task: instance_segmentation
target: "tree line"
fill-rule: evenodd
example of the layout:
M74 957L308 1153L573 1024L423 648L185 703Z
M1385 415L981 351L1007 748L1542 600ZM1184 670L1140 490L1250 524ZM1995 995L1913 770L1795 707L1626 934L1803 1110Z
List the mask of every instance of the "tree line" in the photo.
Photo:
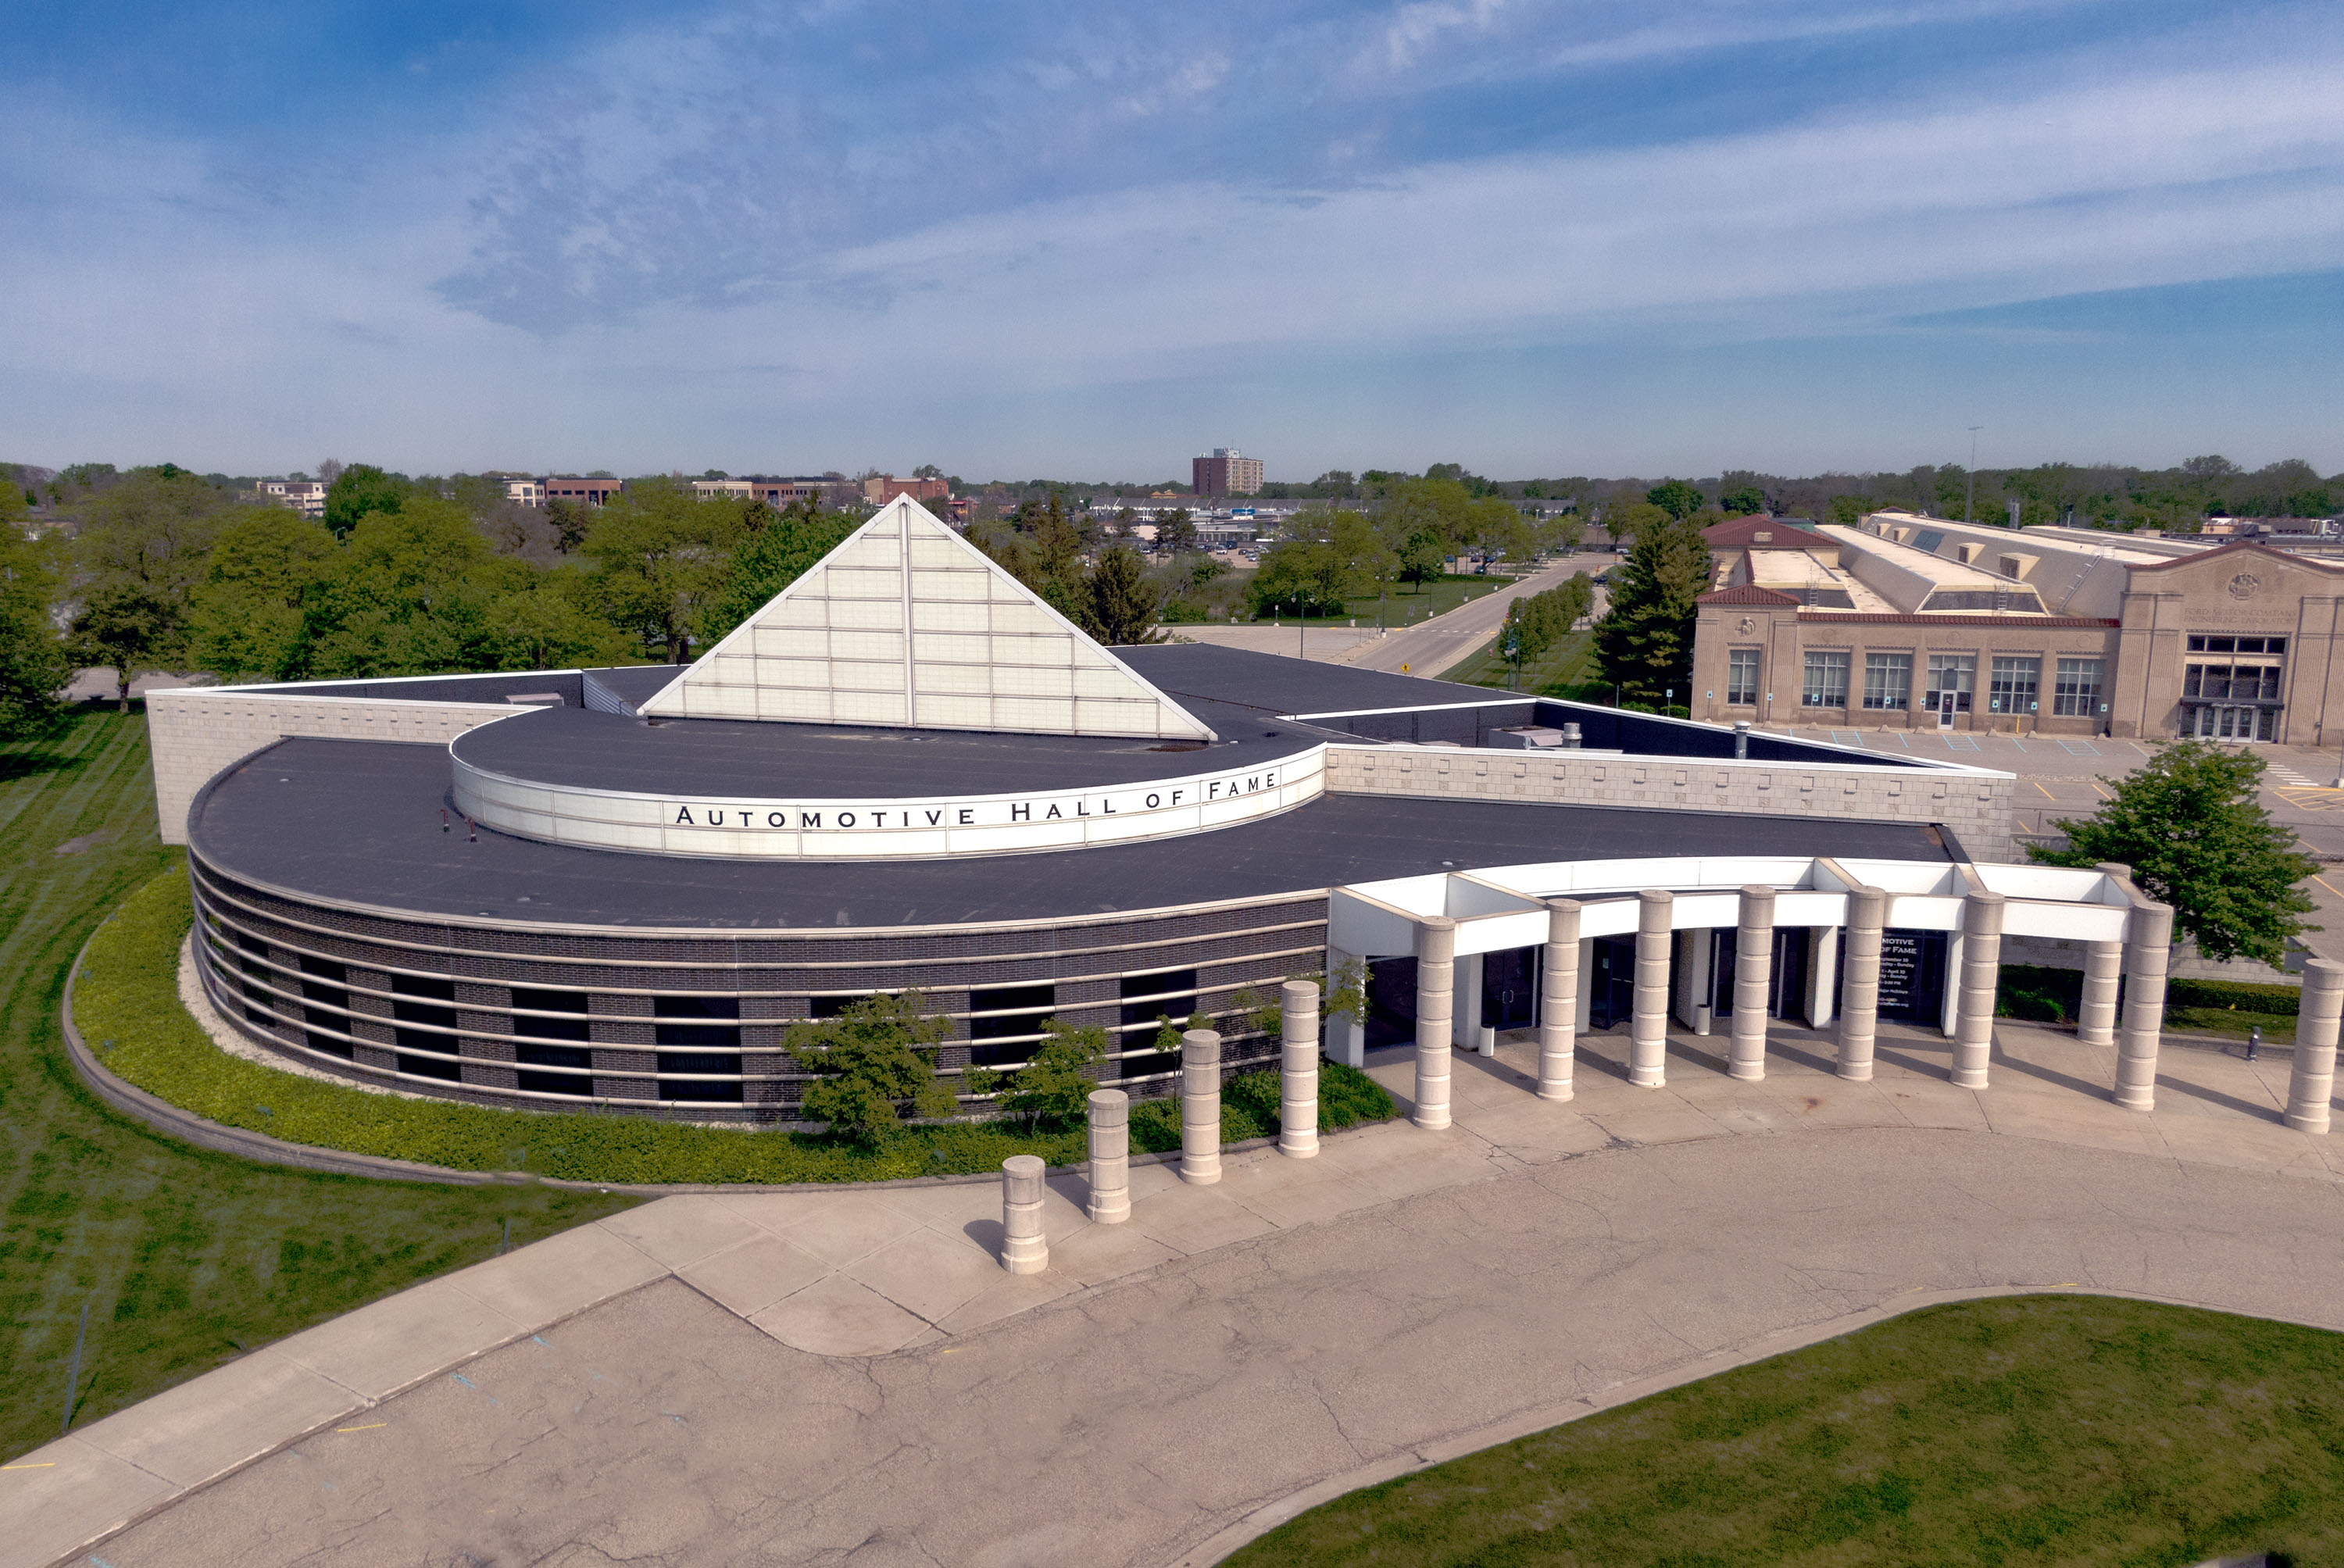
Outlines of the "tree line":
M1372 499L1355 506L1308 508L1295 514L1263 556L1247 592L1257 617L1277 612L1305 617L1342 615L1350 598L1381 595L1398 582L1421 585L1444 573L1448 561L1470 552L1525 565L1542 552L1569 549L1579 541L1582 522L1576 513L1535 517L1513 502L1490 495L1479 496L1457 478L1437 473L1430 476L1389 476Z

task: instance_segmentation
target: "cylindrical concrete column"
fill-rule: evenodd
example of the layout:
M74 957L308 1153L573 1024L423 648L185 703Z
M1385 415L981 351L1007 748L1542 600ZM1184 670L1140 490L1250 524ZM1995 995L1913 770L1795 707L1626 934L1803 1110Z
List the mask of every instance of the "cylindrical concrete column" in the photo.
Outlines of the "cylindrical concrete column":
M1288 1157L1309 1158L1318 1152L1318 1130L1319 1058L1319 991L1316 983L1288 980L1281 987L1282 1057L1279 1151Z
M1444 916L1425 916L1416 922L1417 995L1414 1124L1420 1128L1438 1130L1450 1126L1451 1027L1453 1004L1455 921Z
M2327 959L2312 959L2305 964L2285 1124L2305 1133L2324 1134L2329 1130L2333 1079L2339 1032L2339 1019L2344 1019L2344 965Z
M2086 943L2077 1026L2078 1043L2107 1047L2115 1042L2123 961L2123 945L2121 940ZM2115 863L2100 863L2093 869L2129 885L2132 867Z
M1760 1080L1764 1075L1776 890L1765 885L1745 885L1740 893L1733 982L1733 1008L1729 1052L1729 1075L1737 1079Z
M1127 1220L1130 1211L1128 1171L1128 1098L1124 1090L1098 1089L1088 1095L1088 1218L1096 1223L1111 1224Z
M2154 1109L2155 1082L2166 996L2173 924L2173 909L2160 903L2141 903L2131 907L2125 949L2125 995L2119 1036L2114 1102L2127 1108L2147 1112Z
M2119 941L2086 943L2077 1027L2078 1043L2105 1047L2114 1042L2123 962L2123 944Z
M1031 1274L1045 1270L1049 1258L1043 1229L1044 1161L1036 1156L1023 1155L1007 1158L1003 1162L1003 1218L1005 1236L1001 1258L1002 1267L1013 1274Z
M1220 1179L1220 1108L1222 1037L1214 1030L1192 1030L1183 1033L1182 1148L1179 1174L1184 1182L1212 1185Z
M1572 1099L1579 995L1581 906L1575 899L1548 899L1549 930L1541 962L1537 1097L1552 1100Z
M1640 891L1632 1009L1630 1081L1635 1087L1662 1087L1665 1081L1666 1028L1670 1001L1669 988L1673 895L1666 890Z
M1955 1087L1976 1089L1987 1087L1999 974L1999 956L2006 897L1995 891L1971 891L1965 898L1962 919L1963 940L1951 1081Z
M1843 932L1841 963L1842 984L1837 1030L1837 1077L1853 1081L1869 1081L1873 1076L1886 895L1879 888L1861 887L1849 890L1847 923Z

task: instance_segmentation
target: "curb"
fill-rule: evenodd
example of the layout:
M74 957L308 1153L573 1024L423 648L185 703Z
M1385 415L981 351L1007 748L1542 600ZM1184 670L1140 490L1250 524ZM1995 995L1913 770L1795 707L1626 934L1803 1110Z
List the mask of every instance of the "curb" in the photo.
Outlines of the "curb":
M1733 1370L1842 1337L1916 1310L1945 1304L2037 1295L2070 1295L2126 1300L2249 1317L2336 1333L2338 1325L2292 1318L2232 1312L2199 1302L2157 1295L2062 1283L1912 1291L1831 1320L1775 1331L1734 1349L1718 1351L1672 1369L1560 1403L1533 1408L1484 1426L1409 1448L1258 1506L1179 1557L1167 1568L1211 1568L1261 1536L1310 1510L1360 1489L1388 1482Z
M96 930L77 952L66 979L60 1017L68 1057L82 1083L108 1106L161 1133L197 1147L253 1160L325 1173L385 1179L461 1185L522 1184L532 1182L564 1190L646 1196L848 1191L996 1183L999 1172L963 1172L859 1182L646 1184L544 1178L520 1171L475 1171L338 1150L278 1139L266 1134L217 1123L152 1095L112 1073L87 1045L74 1019L73 992ZM1133 1167L1168 1163L1178 1159L1177 1151L1129 1156ZM1222 1145L1224 1155L1275 1145L1274 1136ZM1079 1164L1047 1168L1060 1172L1078 1169ZM1340 1136L1347 1128L1322 1132L1322 1138Z

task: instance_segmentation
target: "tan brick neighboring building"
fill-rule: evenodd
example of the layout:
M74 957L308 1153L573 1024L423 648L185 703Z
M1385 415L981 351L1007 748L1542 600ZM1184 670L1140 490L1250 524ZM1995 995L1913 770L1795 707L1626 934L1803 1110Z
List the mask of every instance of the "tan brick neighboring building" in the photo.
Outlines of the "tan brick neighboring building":
M1938 729L2275 742L2314 746L2344 741L2344 570L2261 544L2043 528L2012 531L1891 512L1872 514L1856 529L1743 522L1711 531L1718 587L1699 601L1692 687L1695 719L1854 728Z

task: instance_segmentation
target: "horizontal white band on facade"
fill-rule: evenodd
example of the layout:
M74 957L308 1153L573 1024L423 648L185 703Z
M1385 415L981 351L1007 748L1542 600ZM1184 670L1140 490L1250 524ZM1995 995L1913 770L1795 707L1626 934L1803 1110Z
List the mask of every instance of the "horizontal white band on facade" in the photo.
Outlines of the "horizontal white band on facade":
M1974 889L2004 895L2003 935L2059 937L2089 942L2123 940L2132 903L2123 885L2098 871L2051 867L1797 857L1731 856L1550 863L1401 878L1337 888L1329 897L1329 946L1367 958L1412 954L1416 922L1429 916L1454 919L1458 956L1543 946L1549 925L1542 898L1567 897L1583 901L1581 938L1632 935L1638 929L1639 892L1654 889L1672 891L1671 929L1728 927L1737 925L1742 885L1775 888L1776 926L1838 926L1846 924L1849 888L1876 886L1887 894L1886 927L1958 931L1964 898Z
M1326 747L1320 744L1260 765L1092 789L893 799L776 799L597 790L541 784L479 768L451 752L455 803L470 819L500 831L556 844L664 855L794 859L898 859L1033 853L1182 835L1268 817L1308 803L1324 792Z

